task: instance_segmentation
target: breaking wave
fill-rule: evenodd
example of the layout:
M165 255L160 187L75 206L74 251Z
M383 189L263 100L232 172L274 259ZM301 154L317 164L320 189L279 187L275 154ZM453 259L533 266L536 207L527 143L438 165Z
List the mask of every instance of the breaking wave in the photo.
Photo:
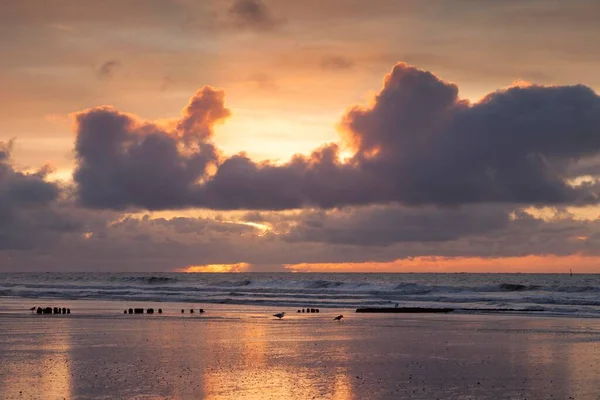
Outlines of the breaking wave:
M137 282L151 284L158 284L173 283L177 282L177 279L173 277L159 276L134 276L114 277L114 276L110 278L110 281L117 282Z
M465 310L517 310L532 312L600 316L600 275L502 274L301 274L282 273L264 274L191 274L175 273L153 274L67 273L47 273L43 274L0 274L0 297L91 299L203 303L248 304L272 306L351 308L366 306L395 306L450 307Z

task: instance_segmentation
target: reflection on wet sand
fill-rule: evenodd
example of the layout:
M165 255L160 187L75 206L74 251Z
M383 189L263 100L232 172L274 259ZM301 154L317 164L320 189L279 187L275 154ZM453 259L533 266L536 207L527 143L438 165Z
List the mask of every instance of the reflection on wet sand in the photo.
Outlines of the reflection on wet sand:
M70 329L72 321L65 318L50 317L54 319L50 325L47 321L40 320L36 323L12 326L4 326L0 338L4 343L1 355L0 372L0 393L2 398L11 398L16 397L32 399L67 399L72 397L71 372L70 368L71 360L71 334Z
M569 374L568 378L570 382L572 397L579 399L591 398L600 396L599 392L600 384L600 374L597 372L600 365L600 352L596 351L590 351L589 347L590 345L589 339L585 339L578 342L570 343L567 362L569 367L568 370Z
M567 398L588 399L597 398L600 385L600 375L597 370L600 365L600 353L596 351L590 351L592 345L598 346L598 332L596 332L566 323L551 320L540 328L540 324L525 323L524 326L532 325L532 328L537 328L536 340L530 341L526 358L528 366L528 378L536 388L540 398ZM561 341L556 341L557 331L559 336L563 337Z
M298 323L289 320L275 323L262 320L247 320L230 329L229 336L219 341L231 350L226 357L236 359L231 363L225 362L223 368L210 368L212 358L224 357L220 351L207 354L209 362L203 374L205 398L214 400L228 398L234 393L236 399L254 400L291 398L295 399L324 398L339 400L348 400L354 398L348 375L348 360L347 335L332 334L320 335L314 326ZM287 331L292 323L297 330L291 337ZM324 352L327 360L327 365L323 365ZM324 369L329 366L333 367L325 372ZM321 354L315 356L316 351Z
M243 399L397 399L471 398L486 399L511 398L596 398L600 380L600 322L595 320L477 316L414 316L408 317L350 316L342 323L332 323L332 316L290 317L280 321L265 317L249 317L238 313L223 317L199 317L195 318L148 316L102 317L90 316L74 319L23 317L0 315L0 398L96 398Z

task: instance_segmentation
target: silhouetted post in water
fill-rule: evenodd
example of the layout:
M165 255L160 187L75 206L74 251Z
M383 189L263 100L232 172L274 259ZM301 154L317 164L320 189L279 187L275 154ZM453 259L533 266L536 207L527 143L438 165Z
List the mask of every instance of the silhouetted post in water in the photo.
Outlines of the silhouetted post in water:
M183 308L181 311L181 313L184 313L185 312Z
M123 310L125 311L122 313L127 314L127 310Z
M305 313L305 309L304 308L300 311L303 313Z
M52 314L52 308L50 307L46 307L43 311L44 314Z
M200 314L201 313L204 313L206 311L203 309L199 309Z
M129 314L133 314L133 309L131 308L129 308L128 311Z
M70 308L67 308L67 314L70 314L71 313Z
M152 314L154 313L154 309L153 308L149 308L148 310L147 308L147 314Z
M62 309L62 313L65 314L66 314L66 311L67 309L63 307Z
M319 309L315 309L315 312L318 313L320 312Z
M36 311L36 314L43 314L44 310L40 307L38 307Z
M142 314L144 313L144 309L142 308L135 308L134 311L135 314Z
M192 309L190 309L190 313L193 314L194 312L194 310Z
M159 314L162 314L162 309L159 308L158 311Z

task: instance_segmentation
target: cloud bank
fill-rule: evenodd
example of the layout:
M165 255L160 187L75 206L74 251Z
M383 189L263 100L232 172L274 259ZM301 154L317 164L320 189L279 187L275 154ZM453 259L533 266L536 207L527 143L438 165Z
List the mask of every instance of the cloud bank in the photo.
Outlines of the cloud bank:
M355 152L349 160L341 161L339 144L326 144L308 156L297 155L285 164L258 163L243 154L223 157L212 141L214 125L225 120L231 114L224 106L224 92L206 87L195 95L174 127L165 128L107 107L92 108L76 115L76 152L78 163L75 179L81 203L88 207L113 209L144 208L149 210L186 208L280 210L311 207L322 208L376 204L430 205L447 206L491 203L550 205L597 204L599 189L596 177L600 172L600 165L594 161L600 154L600 96L584 85L547 87L541 86L512 87L491 93L475 104L460 98L458 86L440 79L432 73L399 62L385 78L383 87L369 106L353 106L340 121L342 141ZM584 165L587 180L580 179Z
M79 225L77 221L60 211L56 206L61 194L61 188L58 184L46 181L47 175L50 171L48 167L42 167L37 171L30 173L17 171L11 163L10 155L12 148L12 143L0 143L0 251L8 249L32 249L44 243L54 242L62 233L77 230Z
M216 264L245 265L252 270L285 270L286 265L321 263L387 263L415 257L446 257L599 256L600 220L579 220L564 210L566 206L597 203L596 177L600 174L599 97L587 86L526 86L499 90L472 104L460 98L457 86L407 64L399 64L386 76L383 87L369 106L351 106L340 121L341 143L325 144L308 155L297 155L284 164L254 161L245 154L225 156L214 143L215 127L230 116L223 91L205 86L194 95L177 119L150 122L105 105L74 113L76 167L73 186L49 181L47 166L32 172L20 171L11 160L12 143L0 144L0 270L76 270L157 271ZM160 217L147 211L200 208L223 210L217 214L192 217ZM556 214L544 219L526 207L549 204ZM341 147L352 149L351 157L341 160Z
M78 163L73 176L78 185L78 194L85 207L121 209L132 207L143 207L151 210L172 208L191 207L202 203L203 196L199 182L206 177L208 166L217 161L219 152L210 141L214 125L228 116L230 111L223 106L223 93L206 86L193 97L172 129L167 129L150 122L141 121L134 116L122 113L111 107L98 107L75 114L77 137L75 147Z

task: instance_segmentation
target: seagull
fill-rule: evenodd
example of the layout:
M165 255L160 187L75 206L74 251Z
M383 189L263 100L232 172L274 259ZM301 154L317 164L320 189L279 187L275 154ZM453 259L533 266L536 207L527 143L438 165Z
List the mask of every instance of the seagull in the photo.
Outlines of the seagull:
M36 309L35 305L34 307L30 308L30 312L31 310L32 312L36 310Z
M285 312L281 312L281 313L274 314L273 316L279 318L277 319L281 319L285 316Z
M343 318L343 315L340 315L336 317L335 316L334 320L339 321Z

